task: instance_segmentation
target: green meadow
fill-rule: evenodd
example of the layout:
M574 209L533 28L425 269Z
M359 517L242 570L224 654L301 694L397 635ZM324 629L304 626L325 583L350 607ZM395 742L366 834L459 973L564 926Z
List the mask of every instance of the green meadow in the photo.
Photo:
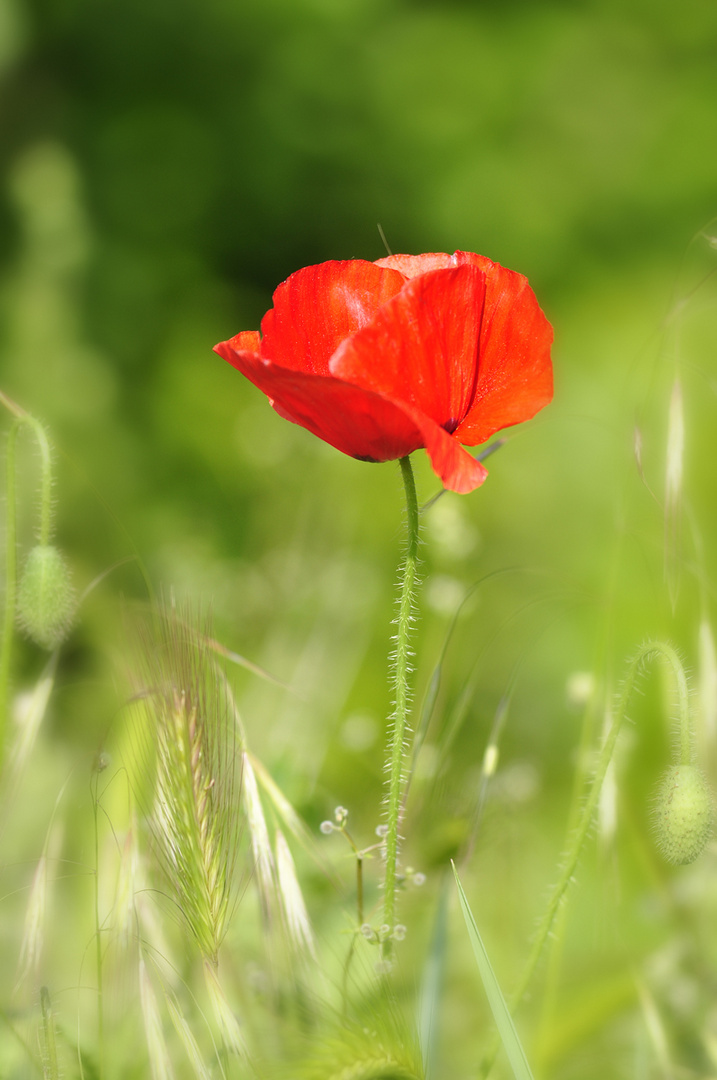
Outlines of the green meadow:
M711 837L709 785L717 785L717 440L717 7L705 0L551 0L0 0L0 399L3 632L0 668L0 1076L5 1080L209 1080L525 1080L697 1080L717 1077L717 843ZM419 581L410 640L411 696L395 928L385 946L382 829L392 692L389 665L406 520L399 464L354 461L275 413L263 395L211 349L241 330L257 330L277 285L299 268L333 259L380 259L391 253L475 251L526 276L554 330L555 399L530 422L502 431L485 484L468 495L443 492L423 449L412 454L420 510ZM14 614L27 561L36 544L62 553L36 573L33 618ZM695 786L678 806L660 785L671 767L689 766Z

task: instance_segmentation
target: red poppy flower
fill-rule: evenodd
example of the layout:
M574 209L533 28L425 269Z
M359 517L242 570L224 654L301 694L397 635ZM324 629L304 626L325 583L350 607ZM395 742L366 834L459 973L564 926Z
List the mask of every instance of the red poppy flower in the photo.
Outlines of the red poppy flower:
M350 456L369 461L394 460L425 446L434 470L447 489L470 492L485 480L486 468L460 445L479 445L498 430L530 418L552 399L551 329L525 277L471 252L453 254L395 255L373 263L360 260L328 262L298 270L275 290L272 309L262 319L261 332L243 331L214 349L266 394L275 410Z

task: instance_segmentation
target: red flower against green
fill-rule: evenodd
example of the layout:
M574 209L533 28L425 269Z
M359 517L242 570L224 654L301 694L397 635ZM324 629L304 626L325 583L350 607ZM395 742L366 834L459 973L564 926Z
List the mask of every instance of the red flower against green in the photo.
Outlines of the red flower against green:
M476 254L458 251L454 254L395 255L373 263L360 260L332 261L298 270L278 287L259 331L245 331L214 349L265 393L276 411L348 455L367 461L394 460L425 446L434 470L446 488L465 494L480 485L487 475L485 467L460 445L477 446L501 429L530 418L552 399L551 329L525 277Z

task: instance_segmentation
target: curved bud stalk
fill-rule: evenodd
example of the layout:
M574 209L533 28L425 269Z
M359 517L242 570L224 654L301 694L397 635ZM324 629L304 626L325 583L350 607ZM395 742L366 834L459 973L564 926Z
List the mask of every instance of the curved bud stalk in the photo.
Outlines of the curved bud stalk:
M519 1005L528 987L576 869L581 852L594 818L603 785L638 677L647 664L658 657L666 662L674 677L679 713L679 761L667 774L658 798L656 831L660 833L659 844L668 861L680 864L691 862L700 855L710 835L713 820L712 797L693 760L693 730L689 688L683 666L675 649L669 644L659 641L648 641L638 649L630 664L618 697L611 725L600 752L592 783L575 830L572 844L564 856L560 877L554 888L539 926L529 957L517 986L509 1001L511 1012ZM486 1078L495 1060L499 1043L494 1039L480 1066L479 1077Z
M21 428L28 426L35 436L41 458L40 522L37 534L40 547L49 547L52 529L52 461L49 441L43 425L8 397L0 390L0 403L15 417L8 434L6 457L6 505L5 600L2 634L0 645L0 765L3 761L6 733L13 629L16 616L17 578L15 463L17 437Z

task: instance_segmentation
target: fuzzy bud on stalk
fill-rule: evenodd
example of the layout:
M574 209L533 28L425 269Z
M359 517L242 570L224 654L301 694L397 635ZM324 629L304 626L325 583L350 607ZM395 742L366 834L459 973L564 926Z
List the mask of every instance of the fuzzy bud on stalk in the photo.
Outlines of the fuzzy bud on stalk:
M669 768L661 783L655 805L655 829L658 845L665 859L672 864L687 864L696 860L702 852L711 834L713 818L712 798L708 785L698 769L690 765L680 765Z
M64 558L53 545L37 545L30 552L19 584L17 606L17 615L20 626L35 643L50 651L58 647L70 632L76 610L75 593Z

